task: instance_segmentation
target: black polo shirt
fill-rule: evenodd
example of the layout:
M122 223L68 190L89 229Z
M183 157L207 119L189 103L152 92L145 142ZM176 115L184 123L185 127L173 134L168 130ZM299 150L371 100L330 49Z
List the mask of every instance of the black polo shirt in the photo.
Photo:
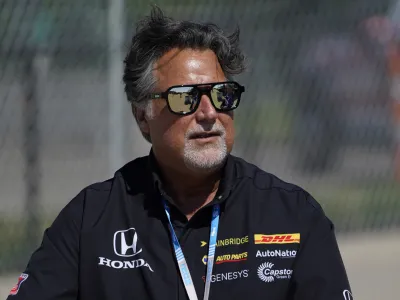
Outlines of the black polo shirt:
M199 299L203 298L212 208L213 204L219 203L221 208L219 227L210 294L210 299L258 299L351 300L350 287L338 248L332 223L324 214L320 206L307 192L296 186L285 182L234 156L229 156L224 167L220 187L213 202L199 210L189 221L170 201L171 219L187 262ZM9 296L9 300L39 299L44 300L65 300L188 299L179 271L171 241L167 218L160 197L169 198L163 190L154 156L135 159L119 170L112 179L91 185L78 194L61 212L52 225L45 232L41 246L32 256L27 267Z

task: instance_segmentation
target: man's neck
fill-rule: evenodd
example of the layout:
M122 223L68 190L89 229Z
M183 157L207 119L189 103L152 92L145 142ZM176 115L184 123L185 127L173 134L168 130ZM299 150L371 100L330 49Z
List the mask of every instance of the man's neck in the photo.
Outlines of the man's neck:
M171 197L174 204L189 219L200 209L212 201L215 196L219 186L221 174L221 170L217 170L207 173L197 172L186 169L183 171L178 171L177 169L164 165L160 165L163 181L163 186L170 197Z

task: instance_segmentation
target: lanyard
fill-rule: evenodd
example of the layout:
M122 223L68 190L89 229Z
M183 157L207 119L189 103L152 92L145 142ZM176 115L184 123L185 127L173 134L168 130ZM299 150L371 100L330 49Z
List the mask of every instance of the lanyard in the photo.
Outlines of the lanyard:
M164 208L168 219L169 223L170 232L173 243L176 258L179 268L182 279L187 293L190 300L198 300L197 296L187 263L183 254L182 249L176 236L170 217L170 211L166 201L163 199ZM207 263L207 269L205 286L204 295L204 300L208 300L211 280L212 270L214 262L214 258L216 245L219 222L220 206L217 204L213 206L210 237L209 240L209 245Z

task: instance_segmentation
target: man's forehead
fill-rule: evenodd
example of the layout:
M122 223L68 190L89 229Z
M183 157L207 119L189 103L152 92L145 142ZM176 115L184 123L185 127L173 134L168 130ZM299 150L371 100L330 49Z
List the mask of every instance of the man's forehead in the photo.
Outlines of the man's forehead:
M160 88L167 88L174 85L193 84L198 84L219 81L223 81L225 76L216 56L212 50L177 49L173 49L160 58L156 64L153 71Z

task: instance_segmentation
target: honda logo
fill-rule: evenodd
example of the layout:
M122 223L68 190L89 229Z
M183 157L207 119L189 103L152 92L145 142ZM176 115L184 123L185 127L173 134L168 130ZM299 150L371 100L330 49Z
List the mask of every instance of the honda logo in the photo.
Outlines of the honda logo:
M142 250L142 249L137 250L137 242L138 238L136 233L135 228L130 228L128 229L115 232L113 241L115 254L122 257L131 257L136 255L143 251Z

